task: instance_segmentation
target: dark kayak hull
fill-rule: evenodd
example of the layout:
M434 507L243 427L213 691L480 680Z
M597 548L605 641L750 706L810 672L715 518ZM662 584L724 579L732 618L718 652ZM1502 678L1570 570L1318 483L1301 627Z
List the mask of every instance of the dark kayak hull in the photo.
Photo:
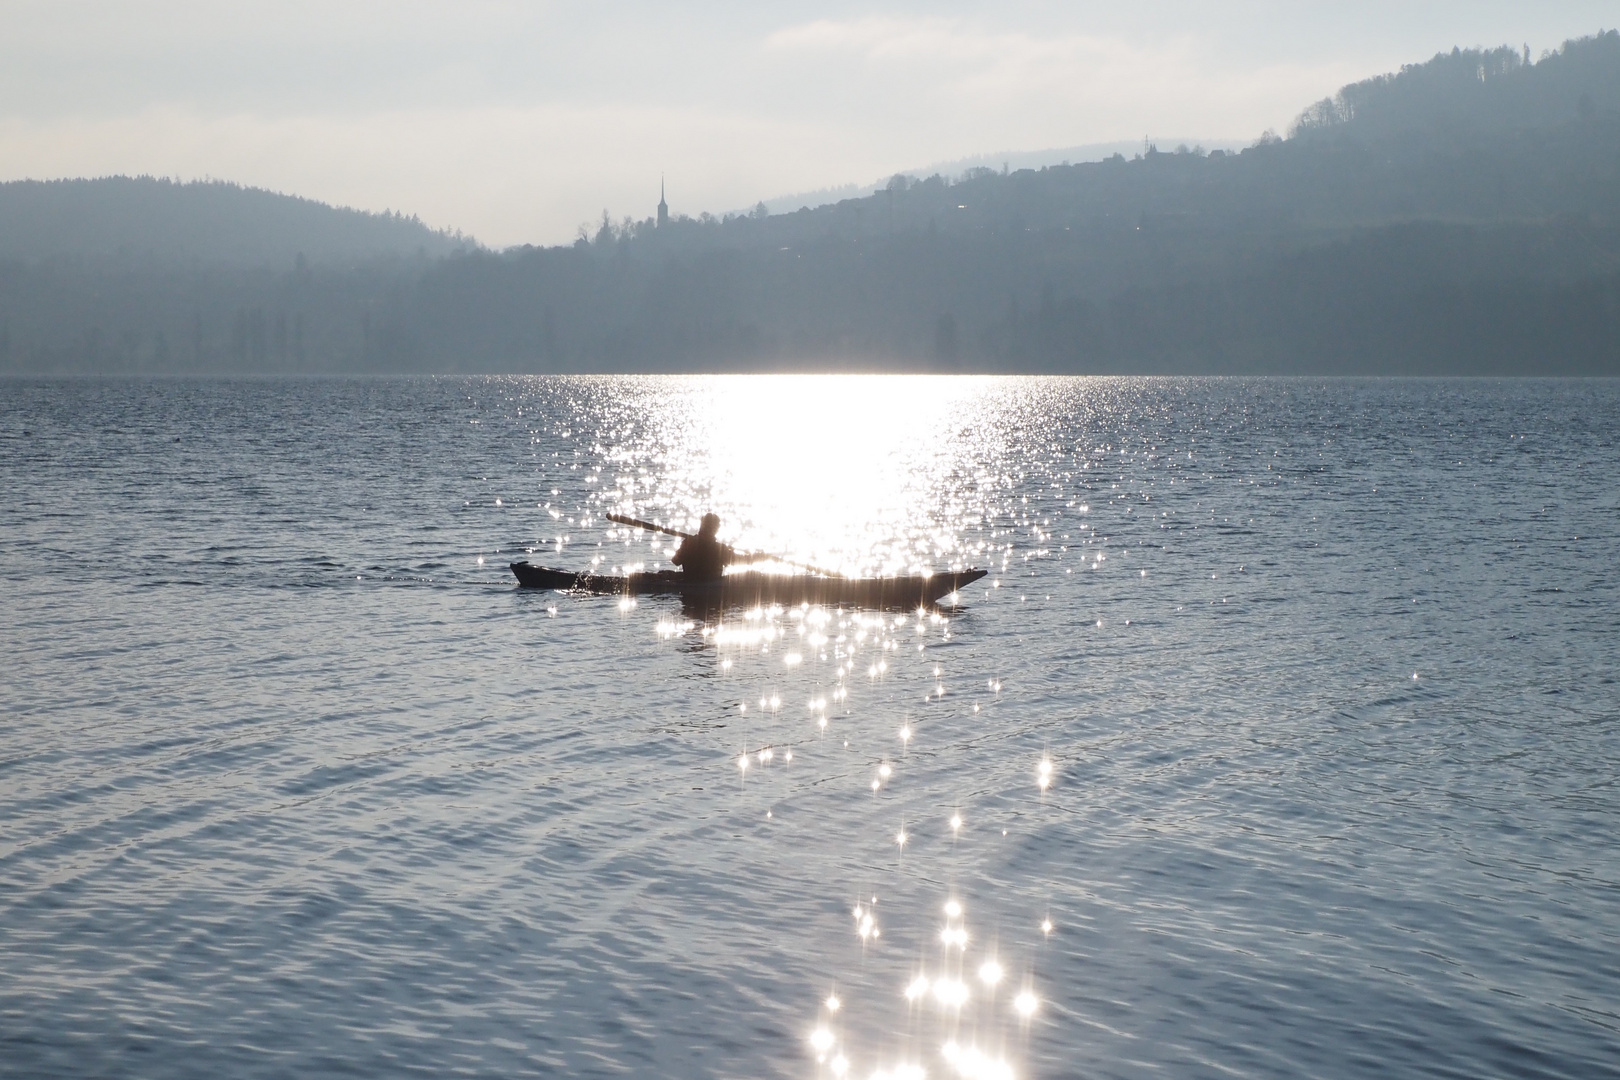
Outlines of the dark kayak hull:
M838 578L815 575L783 575L749 572L727 574L717 581L693 582L677 571L610 576L593 575L538 566L525 561L509 564L522 587L616 595L670 594L687 600L727 606L792 606L803 604L889 609L910 609L935 603L986 575L987 571L974 569L921 576L901 576L878 578Z

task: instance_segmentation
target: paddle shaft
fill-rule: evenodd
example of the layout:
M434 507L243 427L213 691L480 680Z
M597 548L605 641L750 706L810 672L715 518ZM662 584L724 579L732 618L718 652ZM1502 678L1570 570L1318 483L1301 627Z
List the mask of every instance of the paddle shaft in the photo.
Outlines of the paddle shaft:
M685 539L694 538L691 534L653 523L614 513L606 513L606 519L619 524L627 525ZM796 561L765 552L739 553L753 560L772 560L800 567L830 577L844 577L840 573L822 568L815 565Z
M693 535L645 521L614 513L608 513L604 515L606 519L617 523L627 525L686 539L691 539Z

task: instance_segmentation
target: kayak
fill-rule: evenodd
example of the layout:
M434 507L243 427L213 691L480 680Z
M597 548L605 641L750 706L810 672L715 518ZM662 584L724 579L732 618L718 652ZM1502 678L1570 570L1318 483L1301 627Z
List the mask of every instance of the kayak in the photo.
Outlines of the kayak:
M727 606L794 606L802 604L890 609L909 609L933 604L986 575L986 570L973 569L932 574L870 578L848 578L801 574L773 574L751 571L726 574L716 581L691 581L678 570L610 576L547 568L524 561L509 564L521 587L615 595L673 594L687 600Z

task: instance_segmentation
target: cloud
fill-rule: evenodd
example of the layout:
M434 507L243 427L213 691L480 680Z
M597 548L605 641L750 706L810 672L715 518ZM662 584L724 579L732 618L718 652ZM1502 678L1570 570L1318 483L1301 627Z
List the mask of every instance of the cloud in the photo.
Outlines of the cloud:
M908 61L1021 63L1033 59L1140 55L1116 39L1078 35L1040 37L1020 32L996 32L967 20L932 18L905 19L870 17L849 21L820 20L784 28L768 36L767 47L784 50L824 50L854 52L876 62Z
M1236 70L1202 40L1185 34L1136 45L1122 37L1072 33L1038 34L992 27L967 19L872 17L842 21L821 19L777 30L764 43L774 53L833 64L853 63L846 76L890 86L890 93L939 101L939 118L959 125L996 117L1025 138L1065 141L1112 138L1155 129L1196 130L1223 136L1258 134L1257 118L1274 125L1310 101L1365 72L1348 63L1264 64Z

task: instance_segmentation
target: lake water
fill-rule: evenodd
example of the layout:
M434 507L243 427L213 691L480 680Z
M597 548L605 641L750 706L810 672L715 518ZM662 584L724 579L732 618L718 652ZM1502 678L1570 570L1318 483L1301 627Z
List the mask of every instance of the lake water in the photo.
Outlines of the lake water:
M1620 459L1620 382L742 377L0 382L0 649L0 1074L9 1077L646 1076L679 1077L1620 1077ZM666 541L603 521L615 508L686 526L712 507L735 543L858 572L978 564L993 572L944 612L737 611L711 623L668 601L519 591L505 566L517 557L572 568L668 563Z

